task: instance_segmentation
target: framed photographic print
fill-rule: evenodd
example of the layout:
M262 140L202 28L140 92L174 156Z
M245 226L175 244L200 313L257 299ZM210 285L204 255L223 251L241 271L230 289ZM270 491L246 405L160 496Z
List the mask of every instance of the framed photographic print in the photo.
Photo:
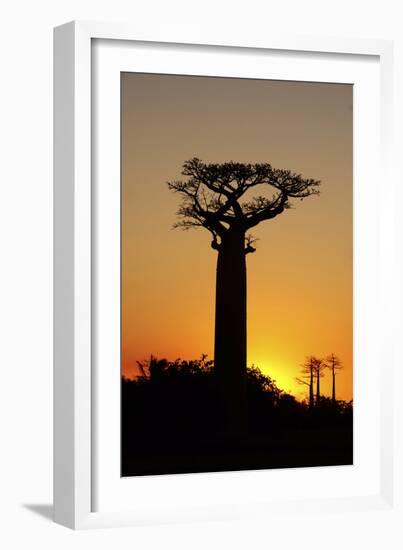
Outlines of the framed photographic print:
M392 47L389 42L277 36L231 44L211 40L208 46L186 36L149 38L125 26L94 23L70 23L55 29L55 521L74 528L254 516L289 507L298 511L311 502L312 514L324 509L390 510L393 514L393 428L389 420L396 412L387 384L393 377L393 316L388 316L393 291L392 164Z

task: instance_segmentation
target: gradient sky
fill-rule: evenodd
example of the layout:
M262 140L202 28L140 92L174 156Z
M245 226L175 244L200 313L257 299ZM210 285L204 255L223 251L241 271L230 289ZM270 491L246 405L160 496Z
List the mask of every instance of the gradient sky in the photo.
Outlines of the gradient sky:
M254 364L277 381L279 387L301 398L306 397L306 387L297 385L295 378L306 355L326 356L334 351L346 367L337 377L337 398L352 399L352 85L124 73L121 80L122 88L122 373L130 377L137 374L136 361L151 356L190 359L206 353L213 358L214 314L216 253L210 246L211 234L204 229L172 230L180 197L169 192L165 181L180 178L182 162L195 156L206 162L268 162L277 168L285 168L322 181L320 196L294 202L295 208L254 228L253 233L258 239L256 253L247 255L248 295L248 364ZM330 395L331 376L321 381L324 394Z

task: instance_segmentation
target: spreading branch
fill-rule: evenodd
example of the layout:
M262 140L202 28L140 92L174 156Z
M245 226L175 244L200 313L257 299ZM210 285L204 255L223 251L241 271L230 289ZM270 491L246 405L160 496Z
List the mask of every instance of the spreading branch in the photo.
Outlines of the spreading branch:
M178 222L173 226L187 230L194 227L203 227L210 231L213 237L212 248L218 248L226 233L233 230L245 232L265 220L274 218L290 207L293 199L304 199L310 196L319 194L319 181L305 178L288 170L277 169L266 163L248 164L231 162L220 164L213 163L205 164L196 157L183 163L182 174L187 179L171 181L167 183L170 190L180 195L182 199L178 212ZM252 241L245 239L245 253L255 252ZM261 192L247 199L246 195L250 195L258 186L266 195ZM268 190L271 196L266 196Z

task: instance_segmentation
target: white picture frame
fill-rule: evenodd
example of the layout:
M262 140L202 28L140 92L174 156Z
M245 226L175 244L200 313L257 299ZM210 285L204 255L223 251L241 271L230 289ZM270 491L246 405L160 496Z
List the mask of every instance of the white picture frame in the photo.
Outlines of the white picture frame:
M189 36L146 36L131 26L103 23L72 22L55 29L54 51L55 115L55 280L54 491L55 521L72 528L83 528L227 518L240 518L279 513L298 513L309 508L312 514L342 510L372 512L387 510L394 517L400 512L396 504L399 491L394 428L397 424L398 410L386 383L376 381L392 380L394 367L393 338L397 318L393 316L394 277L392 268L396 242L393 233L393 97L392 42L381 41L276 35L231 43L214 40L208 45ZM366 326L358 343L358 355L367 356L371 374L367 379L354 376L364 405L355 412L355 425L365 426L354 453L373 457L355 464L355 470L317 468L305 470L305 485L296 470L261 472L235 472L173 476L150 476L122 481L117 479L116 455L109 450L119 448L118 397L115 375L107 365L98 370L94 357L108 355L108 348L99 349L95 336L102 308L97 305L101 295L116 293L116 272L106 284L97 280L97 272L116 256L116 238L105 257L97 234L106 230L116 233L116 226L102 226L105 209L116 207L116 188L102 182L107 194L97 194L97 179L106 173L115 181L120 144L116 139L116 117L103 119L98 111L105 108L95 89L101 83L109 98L116 97L112 75L131 68L132 59L139 71L189 74L189 65L181 67L197 56L200 64L196 74L223 74L219 66L203 68L203 54L208 51L209 60L238 53L250 61L255 56L249 70L262 71L261 65L265 55L282 56L281 72L286 59L294 71L300 66L299 80L317 78L309 74L309 61L321 56L324 60L311 70L321 70L325 81L347 81L357 84L359 102L357 111L379 104L379 120L375 111L370 132L361 132L355 151L355 180L362 181L368 176L368 200L363 187L355 198L355 242L362 250L354 284L372 306L372 317L359 308L356 322ZM101 166L93 151L106 146L114 159ZM279 491L269 497L261 488L269 478L272 486L275 472ZM113 414L106 420L99 403L106 399L109 391ZM374 169L376 173L366 174L362 160L370 150ZM382 173L384 188L381 199L375 195L376 175ZM246 76L246 69L238 64L230 75ZM362 61L361 73L350 61L359 57ZM294 487L280 498L280 489L285 486ZM377 406L370 412L369 399L376 400ZM376 427L376 437L367 431L371 424ZM113 52L101 50L106 43L113 46ZM139 49L124 56L131 44ZM117 303L112 301L109 311L116 311ZM293 56L308 63L299 65ZM101 141L106 134L111 135L108 142ZM334 488L327 494L325 484ZM384 358L380 377L380 357Z

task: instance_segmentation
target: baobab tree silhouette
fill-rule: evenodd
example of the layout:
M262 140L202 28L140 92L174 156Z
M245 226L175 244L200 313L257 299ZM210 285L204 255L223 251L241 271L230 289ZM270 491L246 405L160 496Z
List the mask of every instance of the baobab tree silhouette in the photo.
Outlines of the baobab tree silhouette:
M254 240L248 231L262 222L274 218L290 208L292 199L303 199L319 193L319 181L305 178L288 170L277 169L266 163L250 164L231 162L220 164L212 163L206 164L196 157L183 163L182 174L187 179L168 182L169 189L181 196L182 202L177 213L179 220L174 227L185 229L200 227L207 229L212 235L211 247L218 252L216 282L215 337L214 362L219 387L222 412L221 424L224 432L232 434L241 433L246 429L247 409L246 381L247 341L247 310L246 255L255 252Z
M333 353L327 357L326 361L326 365L330 370L332 374L332 402L335 403L336 401L336 379L337 371L342 369L343 367L341 362L339 358Z
M303 376L302 378L297 377L296 380L299 384L303 384L309 386L309 407L312 408L314 404L314 381L315 367L317 360L314 356L309 356L301 366L301 372Z
M320 388L320 378L324 377L324 373L323 371L326 366L326 364L323 359L315 357L314 358L314 369L316 377L316 394L315 405L319 405L321 399Z

